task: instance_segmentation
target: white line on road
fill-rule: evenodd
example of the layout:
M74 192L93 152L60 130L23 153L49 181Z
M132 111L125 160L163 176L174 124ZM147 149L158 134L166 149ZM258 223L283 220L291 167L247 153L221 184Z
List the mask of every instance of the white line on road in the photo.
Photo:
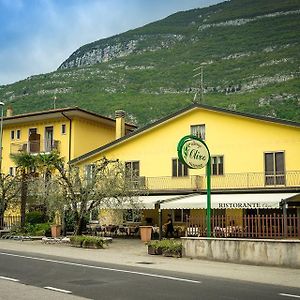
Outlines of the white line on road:
M8 253L0 252L0 254L10 256L28 259L48 262L60 264L70 265L74 266L90 268L104 270L116 272L133 274L138 275L151 277L165 279L179 281L198 284L202 282L200 281L192 280L183 278L168 276L156 274L146 273L142 272L132 271L125 270L112 268L89 265L77 263L48 259L40 258L36 257L26 256Z
M12 278L11 278L3 276L0 276L0 279L6 280L10 281L17 282L20 280Z
M48 286L43 288L46 289L59 292L68 294L72 294L72 292L67 290L61 289L60 289L53 287Z
M283 293L279 293L280 296L282 296L294 298L300 298L300 295L295 295Z

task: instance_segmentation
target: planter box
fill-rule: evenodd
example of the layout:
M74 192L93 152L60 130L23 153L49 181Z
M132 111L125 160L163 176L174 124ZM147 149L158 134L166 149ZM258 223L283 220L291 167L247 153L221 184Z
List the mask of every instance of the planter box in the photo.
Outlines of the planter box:
M162 255L162 249L160 248L155 248L152 246L148 246L148 254L151 255Z
M162 253L163 256L167 257L171 257L180 258L182 257L182 253L180 252L176 252L164 250Z

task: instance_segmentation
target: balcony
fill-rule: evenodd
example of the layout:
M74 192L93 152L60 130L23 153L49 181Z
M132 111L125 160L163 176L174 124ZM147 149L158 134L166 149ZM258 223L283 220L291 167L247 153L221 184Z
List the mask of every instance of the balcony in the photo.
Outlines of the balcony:
M265 173L231 173L219 176L211 176L211 190L214 192L250 191L267 191L276 190L291 191L300 190L300 171L289 171L284 174L276 175L275 176L265 175ZM198 192L205 192L207 187L206 182L206 176L194 175L196 176L176 177L147 177L143 179L146 189L151 193L189 193L197 191Z
M23 152L28 153L34 154L37 153L47 153L55 150L56 151L60 152L60 141L56 140L32 140L34 141L18 142L12 142L10 146L10 154L18 154Z

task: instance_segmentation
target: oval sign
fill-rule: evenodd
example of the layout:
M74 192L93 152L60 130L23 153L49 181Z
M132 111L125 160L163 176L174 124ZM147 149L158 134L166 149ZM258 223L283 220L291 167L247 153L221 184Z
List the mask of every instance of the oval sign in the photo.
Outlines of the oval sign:
M177 149L178 153L179 160L190 168L195 169L199 169L204 168L207 164L209 160L210 154L208 149L205 143L200 139L196 137L192 136L185 136L179 141Z

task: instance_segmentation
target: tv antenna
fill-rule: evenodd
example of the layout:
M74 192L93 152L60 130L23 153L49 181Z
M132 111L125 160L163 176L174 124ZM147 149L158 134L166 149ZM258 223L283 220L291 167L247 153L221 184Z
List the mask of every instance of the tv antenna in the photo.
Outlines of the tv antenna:
M192 76L195 77L201 76L200 77L200 88L199 103L203 103L204 101L204 94L203 79L204 75L203 68L207 63L201 63L200 66L194 69L193 68L193 72L197 72L195 71L199 72ZM198 102L197 100L198 96L198 92L196 90L193 101L194 103Z

